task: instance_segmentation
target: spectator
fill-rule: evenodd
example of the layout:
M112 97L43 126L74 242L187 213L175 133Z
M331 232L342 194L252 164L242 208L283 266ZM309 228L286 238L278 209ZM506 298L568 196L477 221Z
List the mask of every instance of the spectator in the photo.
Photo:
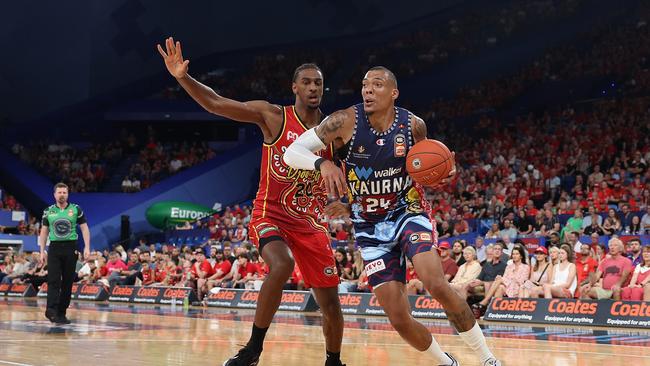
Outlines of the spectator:
M612 235L617 234L622 230L622 226L620 221L616 215L616 211L610 208L608 211L608 215L604 222L602 226L603 232L604 230L605 235L611 236Z
M510 239L515 239L517 236L517 231L513 226L512 228L512 224L511 220L507 219L503 221L503 229L499 232L499 236L500 238L506 240L503 238L507 237Z
M444 276L447 282L450 282L454 277L458 271L458 267L456 263L450 254L450 247L448 241L443 241L439 244L438 248L440 255Z
M238 288L246 288L246 284L257 279L257 274L258 268L254 264L249 262L249 258L247 254L242 253L237 256L239 266L237 272L235 273L233 287Z
M463 255L465 259L465 263L460 266L456 275L451 282L451 287L457 292L462 294L463 288L478 277L482 268L477 259L476 251L473 247L469 246L463 249Z
M463 254L463 250L465 247L464 242L460 240L455 240L453 244L452 249L450 255L451 259L453 259L458 267L465 263L465 259Z
M641 225L646 234L650 234L650 205L648 205L646 209L647 211L643 216L641 220Z
M577 253L581 251L580 250L582 244L579 240L579 232L575 231L572 232L568 234L568 243L570 246L573 252Z
M583 215L582 214L582 210L578 209L574 211L574 216L570 218L567 222L565 226L562 230L560 235L562 240L569 241L569 233L574 232L578 232L578 233L582 232Z
M149 286L153 284L154 284L156 278L155 277L155 271L153 270L148 262L143 262L141 265L141 270L137 273L138 278L141 282L142 287L143 286Z
M591 204L588 208L588 213L583 219L582 226L583 232L587 227L592 226L592 224L594 227L602 225L602 217L596 213L596 208L592 205ZM594 221L597 225L594 225Z
M495 277L494 282L488 291L487 291L483 300L472 307L482 315L484 314L490 300L494 297L503 297L504 295L510 297L517 297L525 281L529 278L530 269L526 260L527 256L524 248L520 245L516 245L513 250L511 255L512 263L506 266L503 276L499 275Z
M518 210L518 214L515 220L515 226L517 230L517 235L522 236L530 235L533 231L533 224L528 217L526 213L526 210L522 208Z
M630 221L630 225L625 227L623 234L628 235L643 235L644 233L639 216L634 215Z
M578 288L576 292L576 297L579 297L580 288L585 285L589 283L591 276L595 274L598 267L598 263L591 253L594 251L588 244L583 244L580 251L577 256L576 264L576 268Z
M119 254L116 252L111 252L109 255L109 260L106 265L107 269L106 269L108 276L108 286L113 287L118 281L123 271L128 271L128 267L120 258Z
M406 285L407 294L412 295L424 294L425 292L424 286L422 282L418 277L411 260L407 259Z
M544 295L545 298L573 298L577 286L576 269L575 265L573 262L572 253L569 248L561 248L559 254L559 264L555 266L551 269L552 282L543 285Z
M30 263L25 259L25 256L22 252L14 257L14 263L13 267L10 272L6 274L0 283L9 284L13 283L14 279L20 279L22 275L26 273L29 268Z
M633 238L628 241L629 252L626 254L627 258L631 260L633 268L642 263L643 259L641 253L641 241L637 238Z
M520 296L525 298L534 297L540 297L543 293L543 286L551 282L551 270L553 267L549 260L547 247L539 246L535 251L535 255L536 261L530 273L529 279L523 284Z
M643 260L634 270L630 284L622 290L622 300L645 301L650 301L650 246L643 247L642 256Z
M506 267L506 261L502 260L503 248L503 244L498 242L492 246L492 258L483 264L481 272L476 280L471 281L467 286L463 287L460 292L461 296L465 298L471 294L478 294L483 291L488 292L496 278L504 274Z
M500 238L499 233L500 235L500 229L499 231L498 223L493 223L488 231L485 236L486 239L496 239Z
M629 276L633 269L631 261L622 255L624 246L620 239L614 238L609 241L609 256L602 260L595 275L588 284L582 287L580 292L583 299L609 299L620 300L621 296L621 288Z
M485 261L486 259L486 247L484 244L484 240L481 236L477 236L475 240L475 244L474 245L478 262L481 263Z

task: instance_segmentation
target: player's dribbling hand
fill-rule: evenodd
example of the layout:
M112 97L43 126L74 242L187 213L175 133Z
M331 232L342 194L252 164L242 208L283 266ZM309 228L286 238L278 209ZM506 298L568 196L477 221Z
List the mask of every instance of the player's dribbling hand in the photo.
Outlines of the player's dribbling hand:
M335 201L330 203L324 208L324 212L327 216L331 218L342 217L350 217L350 212L349 205L339 201Z
M165 52L160 44L157 45L157 49L163 58L166 66L171 75L178 79L185 77L187 75L189 60L184 60L182 54L181 45L179 41L174 42L173 37L170 37L165 40L166 52Z
M326 160L320 166L320 171L326 186L326 189L330 198L338 199L344 196L347 192L347 186L346 179L341 169L335 165L332 161Z

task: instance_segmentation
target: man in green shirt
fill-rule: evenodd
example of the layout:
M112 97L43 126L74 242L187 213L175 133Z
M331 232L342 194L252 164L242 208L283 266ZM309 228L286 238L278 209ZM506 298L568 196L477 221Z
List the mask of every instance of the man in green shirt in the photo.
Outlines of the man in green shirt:
M84 213L78 205L68 202L69 188L63 183L57 183L54 187L54 197L57 203L43 210L42 225L39 237L40 259L44 258L46 242L50 240L50 246L47 258L48 274L47 281L48 285L46 317L52 322L58 324L70 324L65 314L70 303L72 286L75 275L75 267L78 257L76 249L78 237L75 226L79 225L85 243L84 252L84 259L88 259L90 252L90 233Z

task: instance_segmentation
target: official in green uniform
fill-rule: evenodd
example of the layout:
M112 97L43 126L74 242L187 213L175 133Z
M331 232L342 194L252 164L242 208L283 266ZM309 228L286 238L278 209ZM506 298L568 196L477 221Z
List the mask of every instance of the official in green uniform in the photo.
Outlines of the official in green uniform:
M79 225L85 243L84 252L84 260L90 256L90 233L84 213L78 205L68 202L69 189L65 183L57 183L54 187L54 197L57 203L44 210L42 220L42 226L39 237L40 253L43 259L47 240L49 237L50 245L47 257L48 271L48 278L47 307L45 315L51 322L58 324L70 324L66 316L66 312L71 300L71 291L75 276L75 266L78 258L77 245L78 235L75 227Z

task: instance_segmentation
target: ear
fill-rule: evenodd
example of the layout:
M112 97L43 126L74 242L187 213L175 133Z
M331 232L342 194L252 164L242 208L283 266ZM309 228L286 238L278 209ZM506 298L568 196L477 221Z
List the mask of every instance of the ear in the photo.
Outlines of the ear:
M394 102L399 96L399 90L396 88L394 88L391 93L391 97Z
M292 84L292 91L294 95L297 95L298 93L297 89L297 85L294 81Z

